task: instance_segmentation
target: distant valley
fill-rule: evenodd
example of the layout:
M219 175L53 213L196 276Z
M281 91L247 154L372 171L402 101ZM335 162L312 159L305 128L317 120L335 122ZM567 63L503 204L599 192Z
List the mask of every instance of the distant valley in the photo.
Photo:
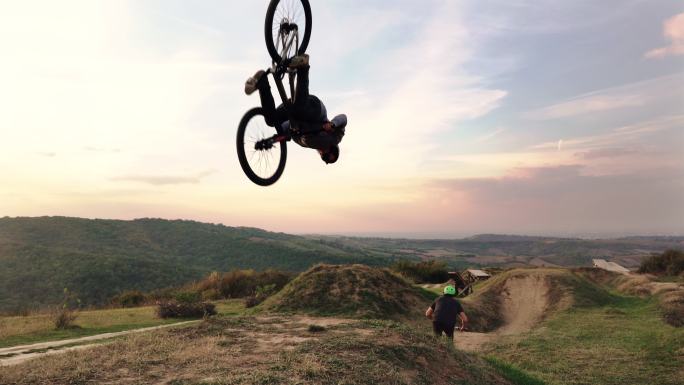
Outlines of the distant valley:
M341 264L360 263L375 266L387 266L400 259L419 260L442 259L453 269L482 266L506 267L535 265L556 266L586 266L596 257L612 260L629 267L637 266L643 257L672 248L683 248L684 237L637 237L603 240L592 240L496 235L482 235L463 239L445 240L428 240L323 236L298 236L242 227L232 227L181 220L141 219L129 221L58 217L12 218L0 218L0 312L39 307L57 303L65 287L79 295L84 305L103 305L114 295L126 290L136 289L145 291L179 285L198 279L212 271L227 271L233 269L275 269L298 272L320 262Z

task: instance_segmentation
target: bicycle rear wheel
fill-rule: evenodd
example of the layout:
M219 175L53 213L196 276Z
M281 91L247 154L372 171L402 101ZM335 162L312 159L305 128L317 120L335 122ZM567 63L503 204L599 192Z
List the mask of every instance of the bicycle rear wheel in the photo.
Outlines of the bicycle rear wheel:
M265 25L265 39L268 52L275 63L279 63L283 60L305 53L310 39L312 24L312 15L309 0L271 0L266 14ZM292 34L298 34L299 47L297 51L294 46L287 49L287 44L293 36ZM292 30L291 25L296 25L297 29Z
M277 142L265 147L256 146L256 143L264 139L272 137L277 134L276 129L266 124L262 108L253 108L246 113L241 120L238 128L237 137L237 151L240 164L244 172L249 179L256 184L262 186L267 186L276 182L283 173L285 166L287 154L286 141Z

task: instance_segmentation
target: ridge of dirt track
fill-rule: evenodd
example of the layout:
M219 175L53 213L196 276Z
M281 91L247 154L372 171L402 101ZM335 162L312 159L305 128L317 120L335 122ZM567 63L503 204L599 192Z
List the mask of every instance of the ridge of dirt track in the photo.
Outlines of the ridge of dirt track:
M491 285L484 290L499 290L500 300L499 310L504 325L491 332L467 332L457 333L454 338L456 347L468 351L477 351L485 344L503 335L516 335L527 332L544 319L559 303L552 303L550 277L559 272L550 269L516 270L509 273L499 285ZM562 298L558 301L562 304L566 303L566 298Z

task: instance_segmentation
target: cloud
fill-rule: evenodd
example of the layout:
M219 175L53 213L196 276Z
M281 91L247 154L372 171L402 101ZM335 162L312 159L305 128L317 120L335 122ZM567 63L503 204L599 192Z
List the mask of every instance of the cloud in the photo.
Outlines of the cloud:
M568 100L523 113L522 118L541 121L584 116L604 112L628 109L633 109L637 107L649 107L663 104L674 99L682 97L681 87L672 86L684 84L684 73L675 73L675 74L634 82L614 87L606 88L579 95Z
M193 175L127 175L110 178L111 181L128 182L135 182L148 184L157 186L168 185L193 184L199 184L203 178L214 173L214 171L206 171Z
M585 167L580 165L563 165L551 167L540 167L512 169L504 177L439 180L432 182L431 200L436 202L452 200L461 203L450 208L433 206L424 209L425 215L435 215L435 223L468 228L457 223L466 217L471 229L498 231L509 231L516 228L518 232L538 233L561 232L570 233L575 232L587 233L610 229L617 232L667 233L684 232L684 204L682 197L684 190L684 172L681 168L649 170L632 173L604 175L588 175Z
M531 120L549 120L569 117L586 114L625 108L643 106L645 103L645 98L640 95L633 94L631 95L586 95L560 103L536 110L525 113L524 117Z
M638 151L634 149L630 148L599 148L595 149L591 149L587 151L578 152L574 156L587 160L606 158L612 158L624 156L631 155L638 153Z
M118 153L122 150L118 148L108 148L100 147L88 146L84 146L83 149L87 151L96 152L114 153Z
M385 48L358 72L363 74L368 70L371 81L363 82L364 93L336 106L329 106L328 111L340 109L350 117L350 124L341 147L343 152L350 147L354 153L347 153L347 161L341 166L350 172L346 175L355 181L359 180L359 170L381 170L384 178L402 178L420 168L421 162L434 157L435 135L446 135L456 130L460 122L481 117L496 109L507 95L506 91L489 85L487 74L472 73L465 66L474 58L475 41L464 18L462 4L450 1L436 1L428 8L415 3L402 14L404 24L412 27L403 31L402 44ZM397 39L395 30L391 30L386 38ZM362 177L376 180L378 176L365 173ZM415 23L417 17L421 24Z
M563 148L569 148L608 147L613 147L617 144L624 143L638 143L646 136L662 131L681 128L684 123L684 115L677 115L673 116L666 116L656 119L632 124L611 129L610 132L573 138L563 140ZM554 141L550 141L532 146L531 148L537 150L549 150L558 148L558 142Z
M495 137L506 131L506 128L499 128L494 131L487 134L481 136L475 139L475 142L480 143L488 142L489 141Z
M56 156L56 153L54 152L38 152L38 155L51 158Z
M663 31L664 37L671 40L670 45L654 49L644 54L644 57L649 59L656 58L663 58L667 56L684 55L684 13L679 13L664 22Z

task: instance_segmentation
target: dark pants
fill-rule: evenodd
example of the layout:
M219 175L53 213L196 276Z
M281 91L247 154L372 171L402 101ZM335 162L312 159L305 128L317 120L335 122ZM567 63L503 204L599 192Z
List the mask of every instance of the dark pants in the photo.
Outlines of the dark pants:
M434 332L436 336L441 336L443 331L445 333L448 338L453 339L454 332L455 328L455 324L449 324L436 321L433 321L433 332Z
M295 103L293 105L292 118L299 121L308 122L314 122L322 126L321 117L322 108L321 101L316 97L309 94L309 66L297 69L297 79ZM270 87L267 76L263 76L257 85L264 115L267 125L274 127L279 131L282 124L290 119L284 104L280 104L276 109L273 96ZM338 144L344 135L344 127L332 133L322 131L304 135L296 136L292 139L300 145L306 147L327 151L333 146Z
M305 121L315 121L319 119L321 114L321 104L318 98L309 94L309 67L307 66L297 70L297 83L295 91L295 100L292 113L294 119ZM263 76L257 84L266 123L270 126L280 128L281 125L290 118L284 105L280 104L276 109L273 96L270 87L267 76Z

